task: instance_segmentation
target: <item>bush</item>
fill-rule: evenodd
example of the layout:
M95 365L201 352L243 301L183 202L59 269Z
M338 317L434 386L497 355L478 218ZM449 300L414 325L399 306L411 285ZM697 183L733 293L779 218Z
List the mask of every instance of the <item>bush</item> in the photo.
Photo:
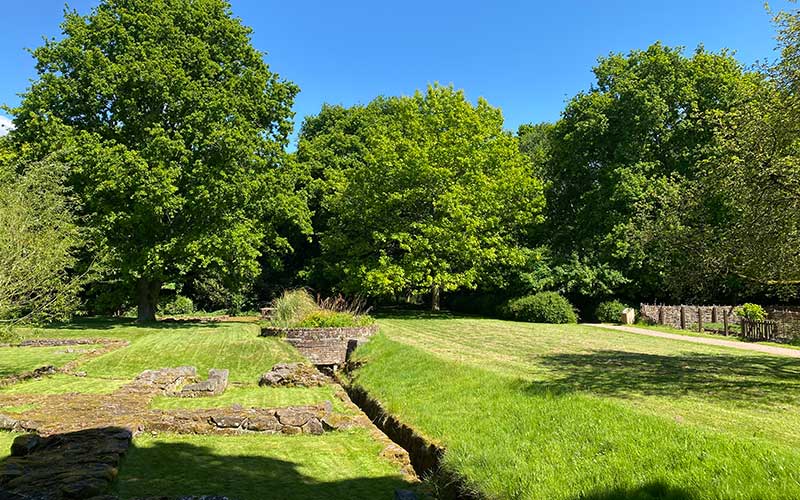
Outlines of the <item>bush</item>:
M536 294L510 300L503 308L504 315L514 320L531 322L560 324L565 323L577 323L577 316L574 309L567 299L555 292L541 292Z
M335 328L368 326L374 323L374 319L366 315L354 315L350 313L322 309L311 313L305 317L293 326L304 328L324 328L333 327Z
M735 313L740 317L753 321L764 321L767 317L767 313L760 305L751 303L746 303L735 309Z
M173 299L165 303L160 306L160 312L166 315L184 315L193 313L195 310L193 301L189 298L181 295L176 295Z
M617 300L615 300L600 302L595 311L595 317L597 321L605 323L616 323L620 322L620 318L623 310L630 307Z
M314 312L319 311L319 307L310 293L302 289L284 291L282 295L274 300L271 305L272 309L272 323L278 326L286 327L295 325L304 318Z

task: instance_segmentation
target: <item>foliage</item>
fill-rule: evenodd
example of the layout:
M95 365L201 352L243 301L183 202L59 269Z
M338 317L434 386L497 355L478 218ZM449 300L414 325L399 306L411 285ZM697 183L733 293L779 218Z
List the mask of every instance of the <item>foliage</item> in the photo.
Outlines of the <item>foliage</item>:
M76 296L81 287L81 277L69 274L76 264L76 251L84 244L72 212L72 203L62 183L66 171L62 165L49 160L19 165L14 168L0 166L0 319L14 322L59 319L64 319L74 312L78 303Z
M195 307L193 301L188 297L178 294L166 302L160 305L159 310L162 314L171 315L181 315L190 314L195 311Z
M324 147L318 133L310 146L302 135L299 148L309 168L324 169L327 189L321 204L328 217L320 237L322 255L319 267L345 292L384 296L430 293L432 307L438 307L438 293L474 287L492 267L521 260L520 240L541 221L542 187L519 150L515 138L502 130L502 114L483 100L472 106L461 92L437 85L410 97L380 98L345 115L347 120L334 121L325 137L351 149L346 159L333 161L340 148ZM303 127L306 135L314 127L329 126L312 119Z
M81 211L105 267L136 286L141 320L153 319L161 282L179 280L192 270L210 270L234 283L252 281L259 271L258 258L263 254L273 258L289 250L286 239L277 231L284 224L308 227L308 215L303 197L294 193L297 173L282 153L291 127L291 103L298 89L269 70L261 53L251 46L251 31L232 15L228 1L104 0L85 17L67 10L60 39L48 39L43 46L33 51L39 75L16 108L13 140L33 156L56 151L70 167L69 182L82 203Z
M614 277L597 296L624 290L630 295L663 296L665 287L662 271L669 266L648 245L656 238L643 238L637 216L645 206L657 210L664 197L685 180L697 178L702 162L710 158L718 125L709 117L738 107L762 81L758 75L746 72L728 52L712 53L699 48L689 57L680 49L656 44L646 49L603 57L594 69L596 84L587 92L580 93L569 102L561 119L550 134L550 159L546 164L547 210L554 253L566 261L576 252L586 268L606 268ZM581 293L594 294L589 287L582 287Z
M348 299L340 294L339 295L322 298L318 295L317 300L317 304L321 309L336 312L348 313L356 316L361 315L368 314L371 308L367 304L366 300L362 297L357 296L352 299Z
M319 306L309 292L305 289L285 290L282 295L274 300L271 304L272 309L271 316L271 322L276 325L285 327L294 325L310 314L319 310Z
M760 305L751 303L746 303L742 305L737 307L734 312L740 317L753 321L764 321L767 317L767 313Z
M367 315L357 315L347 312L342 312L322 309L308 314L292 326L304 328L353 327L357 327L368 326L374 324L374 319Z
M623 310L630 307L617 300L600 302L595 311L595 317L597 321L607 323L618 323L620 319Z
M577 316L573 307L566 298L555 292L539 292L539 293L510 300L503 308L503 312L506 317L519 321L560 324L565 323L577 323Z

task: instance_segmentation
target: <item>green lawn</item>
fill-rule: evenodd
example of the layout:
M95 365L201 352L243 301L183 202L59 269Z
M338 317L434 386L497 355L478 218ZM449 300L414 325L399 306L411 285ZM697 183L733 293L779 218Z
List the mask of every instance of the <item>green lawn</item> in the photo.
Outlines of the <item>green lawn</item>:
M447 448L446 466L465 477L471 486L494 498L537 499L622 498L771 499L800 497L800 361L575 325L538 325L490 320L453 318L449 319L381 319L382 334L356 352L365 365L355 373L355 381L381 400L391 412Z
M46 365L62 366L76 359L96 346L82 345L80 346L38 347L21 348L15 347L0 347L0 377L12 375L33 370Z
M63 394L70 393L93 394L107 394L113 392L129 381L124 379L108 379L88 377L80 377L64 374L57 374L52 376L37 379L33 379L0 388L0 395L5 394Z
M223 495L240 500L262 500L266 498L308 500L391 499L396 488L409 488L394 465L379 456L381 445L372 440L366 430L356 429L316 436L246 435L223 437L209 436L143 435L135 440L121 467L115 491L124 499L144 496Z
M61 326L23 331L23 337L79 338L109 338L127 340L131 345L87 362L80 367L91 377L131 379L146 369L192 365L197 367L200 376L205 376L210 368L226 368L230 370L230 380L240 382L257 382L259 374L269 370L276 362L298 361L302 359L298 353L286 343L276 338L258 337L259 328L256 324L231 322L217 323L163 323L156 325L141 326L129 320L94 319Z
M10 456L10 451L11 445L13 441L19 434L11 432L0 431L0 462L9 456Z

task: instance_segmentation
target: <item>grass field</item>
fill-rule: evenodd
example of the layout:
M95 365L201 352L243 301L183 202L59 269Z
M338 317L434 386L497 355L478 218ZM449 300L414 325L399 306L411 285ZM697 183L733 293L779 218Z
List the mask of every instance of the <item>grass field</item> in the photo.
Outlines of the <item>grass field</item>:
M356 352L359 359L367 363L355 373L355 381L384 403L391 412L447 448L445 466L465 477L470 486L493 498L536 499L640 499L651 498L712 499L769 499L800 498L800 361L581 326L536 325L480 319L389 319L381 320L382 334Z
M46 365L51 365L59 367L78 358L87 351L97 346L82 345L71 347L33 347L29 348L7 347L0 347L0 377L8 376L33 370Z
M117 492L123 499L146 496L223 495L240 500L287 499L391 499L396 488L408 488L407 484L389 462L377 459L381 446L371 439L366 430L356 429L317 436L286 436L248 435L227 437L162 435L140 437L129 451L121 467L121 475L116 485Z
M145 496L218 494L241 500L282 499L358 499L391 498L395 489L410 487L396 464L378 455L384 447L361 428L315 436L250 435L232 436L139 435L123 462L114 489L123 499ZM20 395L95 394L110 394L147 369L188 365L195 365L203 378L209 368L229 368L231 383L225 393L217 397L189 399L158 396L151 403L151 407L167 409L228 407L237 404L247 407L274 407L314 404L329 400L339 412L350 412L335 396L336 386L309 388L262 388L257 386L258 377L276 363L302 360L300 354L282 339L259 337L259 327L253 323L186 324L178 322L140 327L131 321L102 319L17 332L24 338L108 338L128 340L129 345L82 363L78 370L87 372L85 377L61 374L14 384L0 389L0 401L6 394L18 401ZM60 365L78 358L80 349L70 356L58 354L66 348L37 348L0 348L0 370L15 373L47 364ZM35 408L38 404L4 405L0 402L0 411L14 417ZM0 463L6 457L14 435L0 432Z

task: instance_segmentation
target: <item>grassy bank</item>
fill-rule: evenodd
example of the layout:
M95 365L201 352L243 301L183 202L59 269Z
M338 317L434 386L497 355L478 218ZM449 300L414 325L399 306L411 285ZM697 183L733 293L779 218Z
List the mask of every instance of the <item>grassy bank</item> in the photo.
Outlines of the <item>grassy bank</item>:
M446 448L445 464L466 478L472 487L495 498L607 498L774 499L800 497L800 419L798 409L800 361L575 326L536 325L477 319L394 319L381 321L383 334L359 350L356 356L367 364L357 371L354 378L394 414Z

